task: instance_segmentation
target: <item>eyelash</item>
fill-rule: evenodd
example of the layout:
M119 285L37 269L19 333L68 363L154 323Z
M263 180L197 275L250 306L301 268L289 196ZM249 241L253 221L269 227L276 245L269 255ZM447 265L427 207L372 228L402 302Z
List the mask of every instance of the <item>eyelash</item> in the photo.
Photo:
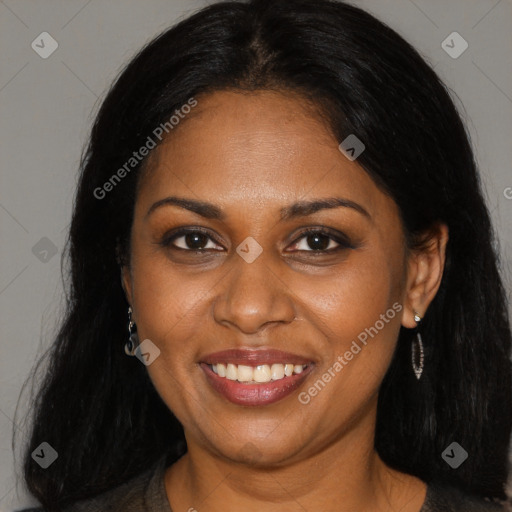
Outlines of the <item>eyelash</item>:
M295 239L292 245L296 245L301 240L310 235L322 235L326 236L337 243L337 247L329 249L313 250L300 250L297 252L305 252L315 254L331 254L343 249L354 248L354 247L348 240L343 237L334 235L330 230L323 228L310 228L300 233L299 237ZM220 245L210 234L209 232L201 228L183 228L172 234L173 235L165 235L159 243L157 244L165 248L170 248L174 250L195 253L204 253L212 249L184 249L180 247L170 247L175 240L192 233L201 233L217 244Z

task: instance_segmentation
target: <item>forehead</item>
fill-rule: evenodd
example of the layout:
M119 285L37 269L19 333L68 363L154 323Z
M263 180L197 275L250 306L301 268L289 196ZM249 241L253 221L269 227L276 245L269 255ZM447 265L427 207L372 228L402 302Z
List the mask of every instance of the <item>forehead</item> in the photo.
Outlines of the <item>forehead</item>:
M277 208L295 200L339 194L364 203L369 210L381 207L388 200L358 163L349 161L338 149L339 143L331 132L327 123L309 102L296 95L268 91L246 92L219 91L197 98L198 103L190 117L186 116L158 149L141 184L139 196L143 203L159 199L165 195L182 195L215 201L218 205L250 206L273 205Z

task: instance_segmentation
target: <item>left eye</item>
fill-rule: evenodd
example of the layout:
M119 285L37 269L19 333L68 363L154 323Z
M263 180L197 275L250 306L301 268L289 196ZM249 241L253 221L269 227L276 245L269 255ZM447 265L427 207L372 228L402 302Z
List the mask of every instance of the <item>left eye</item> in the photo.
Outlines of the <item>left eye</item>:
M305 232L294 244L299 251L314 252L332 252L341 247L347 247L348 244L328 233L317 230ZM301 239L303 242L298 243Z

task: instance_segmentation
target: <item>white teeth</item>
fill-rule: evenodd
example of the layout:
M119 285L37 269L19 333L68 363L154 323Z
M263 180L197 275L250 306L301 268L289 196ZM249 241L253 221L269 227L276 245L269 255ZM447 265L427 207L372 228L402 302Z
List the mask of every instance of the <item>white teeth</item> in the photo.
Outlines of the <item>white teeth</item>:
M254 370L254 381L261 383L270 382L271 378L271 374L270 367L269 365L259 365L261 366L257 366Z
M271 370L271 376L272 380L276 380L281 379L284 377L284 366L281 364L273 364L271 367L270 372Z
M248 366L240 365L238 365L238 375L237 380L241 382L249 382L253 380L253 376L254 372L252 367Z
M237 366L233 364L228 364L227 367L226 374L226 378L230 380L237 380L238 374Z
M299 374L303 372L307 365L280 364L264 365L259 365L255 367L244 365L237 365L229 363L227 364L221 364L211 365L212 371L221 377L246 383L266 383L272 381L279 380L294 374Z

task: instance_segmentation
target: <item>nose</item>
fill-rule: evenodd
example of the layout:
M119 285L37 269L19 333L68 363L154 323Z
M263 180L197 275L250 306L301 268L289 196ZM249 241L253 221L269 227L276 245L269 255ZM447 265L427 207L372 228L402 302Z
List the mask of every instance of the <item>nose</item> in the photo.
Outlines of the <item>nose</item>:
M214 317L217 323L237 329L245 334L256 334L272 325L292 323L296 316L292 292L283 280L278 275L278 269L272 269L264 252L253 263L248 263L238 256L234 254L234 266L217 288L220 292L214 303Z

